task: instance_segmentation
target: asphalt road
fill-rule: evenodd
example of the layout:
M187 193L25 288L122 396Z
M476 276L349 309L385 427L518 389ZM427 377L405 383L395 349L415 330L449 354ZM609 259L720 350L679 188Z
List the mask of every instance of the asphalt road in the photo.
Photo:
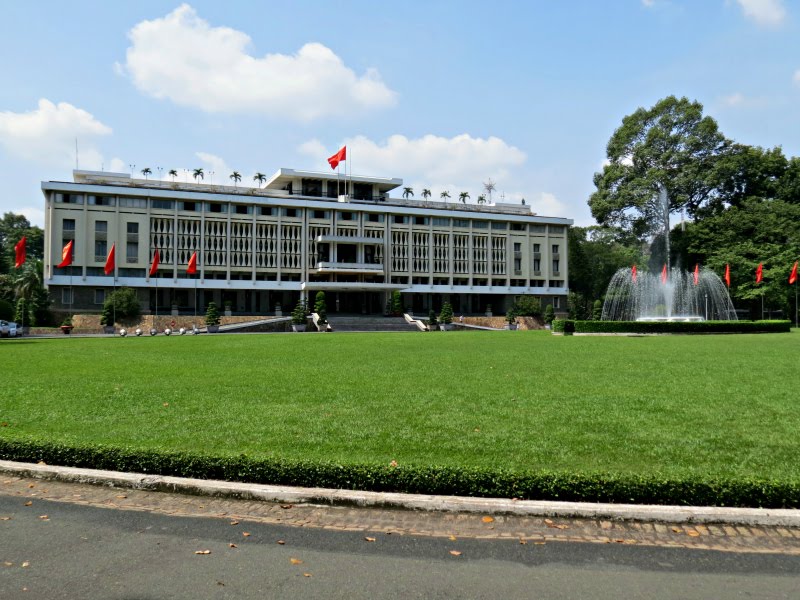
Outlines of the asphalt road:
M174 516L134 510L114 509L22 497L0 493L0 599L24 598L71 599L258 598L426 598L800 598L800 556L775 553L739 553L679 548L567 542L527 543L506 539L447 538L279 525L226 518Z

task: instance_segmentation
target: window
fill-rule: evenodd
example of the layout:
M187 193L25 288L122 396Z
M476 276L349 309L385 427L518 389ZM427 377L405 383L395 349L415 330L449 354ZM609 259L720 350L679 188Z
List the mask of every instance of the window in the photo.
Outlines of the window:
M431 223L435 226L439 226L448 227L450 224L450 219L448 218L433 218Z
M335 181L328 181L327 184L327 194L326 194L328 198L337 198L341 194L345 194L346 185L347 184L343 185L339 182Z
M544 225L531 225L530 228L530 232L533 233L546 233L546 226Z
M555 255L559 253L559 246L558 244L554 244L553 246L552 244L552 254L554 254Z
M138 241L128 241L126 245L126 263L134 263L138 262L139 248Z
M539 243L534 243L533 246L533 252L536 253L540 253L541 250L540 245Z
M96 221L95 224L95 233L107 233L107 221Z
M521 274L521 267L522 269L521 262L521 258L515 258L514 261L514 268L515 274Z
M372 200L373 188L372 184L360 183L355 183L353 186L353 198L357 200Z
M298 209L294 208L285 208L284 211L284 216L292 218L296 218L299 216L298 211Z
M174 201L169 200L157 199L152 199L151 202L151 207L154 209L159 209L170 210L174 209Z
M415 216L413 221L414 225L427 225L428 223L428 219L427 217Z
M64 219L63 222L62 227L63 231L70 231L74 232L75 230L75 220L73 219Z
M533 263L533 268L534 272L539 273L541 269L541 259L539 258L534 258Z
M383 222L385 216L377 214L373 213L367 213L366 216L368 222Z
M510 225L511 230L516 231L526 231L527 227L525 223L520 223L512 222Z
M468 220L458 219L453 219L453 227L466 228L470 227L469 226L469 222Z
M197 204L194 202L183 202L179 205L179 209L184 211L195 212L197 211Z
M73 194L55 193L55 203L78 204L82 205L84 203L84 199L83 195L77 194Z
M554 274L559 272L559 259L553 259L553 270Z
M262 216L272 216L273 214L273 208L271 207L266 207L262 206L260 207L259 208L259 214Z
M105 300L105 289L94 289L94 304L99 305L104 304Z
M472 223L473 229L488 229L488 222L484 221L473 221Z
M251 213L251 207L250 207L246 205L234 205L234 210L235 214L242 215L252 214Z
M494 230L506 230L507 228L507 223L503 222L492 222L491 228Z
M316 219L328 219L329 217L329 213L328 211L320 210L314 210L313 213L313 218Z
M214 213L228 213L227 205L220 203L207 203L207 212Z
M307 196L318 197L322 197L322 181L320 180L302 179L302 195Z
M128 235L129 234L138 234L139 232L139 223L137 222L128 222L126 225Z
M106 260L107 256L107 240L95 240L95 262L101 262Z
M408 217L403 215L392 215L393 219L393 223L398 224L404 224L408 223Z
M564 230L564 226L560 226L550 225L549 230L552 235L563 235Z
M118 272L120 277L126 277L145 278L145 269L125 268L119 268Z
M62 288L62 305L70 305L73 303L73 299L72 288Z
M514 245L514 252L521 252L521 243L515 242Z
M351 221L355 220L355 218L352 212L340 212L338 215L338 219L344 221Z
M552 302L554 309L556 309L560 308L560 298L558 297L554 297Z
M104 206L115 206L116 202L114 196L100 196L89 195L87 198L87 202L89 205Z
M119 198L119 206L122 208L147 208L147 202L145 199L133 198Z

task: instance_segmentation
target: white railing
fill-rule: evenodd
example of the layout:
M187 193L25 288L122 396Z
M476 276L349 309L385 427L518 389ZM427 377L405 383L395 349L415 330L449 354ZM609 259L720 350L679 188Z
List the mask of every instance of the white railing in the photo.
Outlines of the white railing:
M404 313L403 316L407 323L415 325L419 330L424 331L429 331L429 328L423 321L415 319L413 316L408 314L409 313Z

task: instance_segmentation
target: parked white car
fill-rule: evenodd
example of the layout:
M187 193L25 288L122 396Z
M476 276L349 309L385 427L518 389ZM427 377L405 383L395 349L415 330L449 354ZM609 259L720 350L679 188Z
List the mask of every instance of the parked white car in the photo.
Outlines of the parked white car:
M17 324L13 322L3 321L5 320L0 320L0 337L17 337Z

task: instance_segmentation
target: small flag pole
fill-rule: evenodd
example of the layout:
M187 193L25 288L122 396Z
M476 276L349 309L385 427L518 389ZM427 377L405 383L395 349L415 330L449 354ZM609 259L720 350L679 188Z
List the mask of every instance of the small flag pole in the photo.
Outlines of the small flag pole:
M112 299L112 310L113 318L112 327L114 331L112 331L112 337L115 333L116 321L116 280L117 276L116 267L116 257L114 257L114 269L112 273L113 286Z

